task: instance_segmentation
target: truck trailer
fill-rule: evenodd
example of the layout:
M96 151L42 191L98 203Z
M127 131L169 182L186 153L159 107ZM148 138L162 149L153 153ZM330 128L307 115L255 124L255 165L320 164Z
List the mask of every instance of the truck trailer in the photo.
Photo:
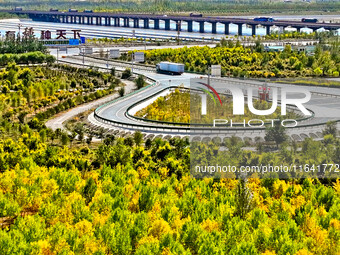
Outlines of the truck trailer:
M156 69L158 73L168 74L175 75L181 75L184 71L184 65L179 63L164 62L160 62L160 63L156 65Z

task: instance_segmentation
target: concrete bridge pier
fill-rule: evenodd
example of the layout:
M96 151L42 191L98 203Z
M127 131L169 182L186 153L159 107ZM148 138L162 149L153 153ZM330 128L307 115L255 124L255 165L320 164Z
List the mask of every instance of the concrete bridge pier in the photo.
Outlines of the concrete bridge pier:
M193 32L193 21L187 21L187 28L188 32Z
M181 21L175 21L176 23L176 31L181 31Z
M124 18L124 27L129 27L129 18Z
M270 35L271 31L270 32L271 26L267 25L266 28L266 35Z
M301 31L301 27L296 27L298 33L302 32Z
M139 19L137 18L138 19L133 19L133 27L135 28L139 28Z
M111 18L105 18L105 26L111 26Z
M204 21L200 21L199 24L199 31L200 33L204 33L205 32L204 27Z
M159 23L160 23L159 19L155 19L154 22L154 29L159 29Z
M149 29L149 19L144 19L144 28Z
M242 30L243 24L238 24L238 35L241 36L242 36L243 32Z
M338 29L333 29L335 28L329 30L334 34L337 34Z
M120 18L114 18L114 26L119 27L120 27Z
M255 36L256 34L256 27L258 27L254 24L250 26L252 26L252 35Z
M230 31L229 33L229 27L230 23L224 23L225 28L225 32L223 32L227 35L229 35Z
M217 33L217 22L212 22L212 33L215 34Z
M170 30L170 20L165 20L165 30Z

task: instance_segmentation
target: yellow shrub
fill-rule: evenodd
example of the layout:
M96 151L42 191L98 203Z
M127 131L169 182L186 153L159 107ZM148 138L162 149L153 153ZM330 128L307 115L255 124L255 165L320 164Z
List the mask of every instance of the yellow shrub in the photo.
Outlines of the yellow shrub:
M141 167L138 167L137 169L139 176L139 178L143 180L147 178L150 174L151 173L147 170Z
M218 222L217 222L213 220L208 219L204 221L203 221L201 225L203 229L209 232L212 232L214 230L219 231L219 227Z
M158 239L159 239L165 234L170 233L172 232L171 228L168 223L164 220L163 219L159 219L154 222L153 223L151 228L149 232L152 236Z
M279 198L280 197L285 193L289 186L289 184L288 184L283 180L276 180L273 185L273 194L274 192L273 196L276 198Z
M264 252L260 254L262 255L276 255L275 251L271 251L267 250Z
M140 194L139 192L135 192L132 197L129 203L128 209L132 212L138 212L139 208L139 194Z
M300 250L299 251L294 254L296 255L310 255L314 254L305 249L302 249Z
M340 195L340 179L337 179L334 185L334 188L339 195Z
M93 236L92 235L94 234L92 226L92 223L86 220L83 220L75 224L74 228L77 230L80 236L85 235Z

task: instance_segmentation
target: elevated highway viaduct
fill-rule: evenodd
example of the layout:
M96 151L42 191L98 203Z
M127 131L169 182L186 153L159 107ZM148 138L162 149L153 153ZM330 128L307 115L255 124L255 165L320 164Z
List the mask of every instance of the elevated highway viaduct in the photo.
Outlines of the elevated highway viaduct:
M323 29L332 31L340 29L340 23L319 23L305 22L293 20L256 21L252 19L243 18L221 17L212 17L206 16L200 17L184 16L166 15L144 14L119 13L103 12L79 12L73 11L69 12L51 11L21 10L0 10L0 12L6 12L21 15L19 14L26 15L34 21L52 22L59 23L97 25L121 27L131 27L135 28L171 30L171 23L175 23L176 30L182 31L182 24L187 22L187 32L193 32L193 26L194 22L198 24L199 32L205 33L207 24L211 24L211 33L217 33L217 24L221 24L224 25L224 32L226 35L230 34L229 29L231 24L237 25L238 29L238 35L243 35L243 25L249 25L252 29L252 35L256 35L256 30L257 26L262 26L266 28L266 33L270 35L271 27L275 26L282 28L291 27L297 29L298 32L303 28L308 28L314 31L323 28ZM164 25L160 26L161 21Z

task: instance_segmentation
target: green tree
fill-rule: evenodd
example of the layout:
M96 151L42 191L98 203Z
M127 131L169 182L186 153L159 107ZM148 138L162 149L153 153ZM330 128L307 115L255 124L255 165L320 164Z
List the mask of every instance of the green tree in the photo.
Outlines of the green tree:
M67 133L66 132L62 132L61 137L61 141L62 145L67 145L69 143L70 139Z
M125 88L123 87L121 87L118 92L119 92L119 94L122 98L124 96L125 92Z
M138 131L134 133L134 141L136 145L136 146L140 146L142 144L143 140L143 136L141 132L139 131Z
M137 79L136 78L135 82L137 89L140 89L145 86L145 82L146 83L143 76L141 75L139 75Z
M332 137L336 137L337 135L337 122L333 121L330 121L326 123L326 126L324 130L323 129L323 133L324 137L325 135L329 135L330 134L334 136Z
M279 120L275 121L274 120L274 125L270 127L266 128L265 140L268 141L273 141L275 142L277 147L282 143L286 141L288 137L287 138L285 127L281 125L281 121Z
M85 185L83 189L83 197L85 198L86 204L89 204L94 196L97 189L97 186L93 178L92 177L87 180Z
M132 73L130 68L126 68L122 73L121 79L122 78L123 79L127 79L131 77Z
M247 186L247 182L245 178L244 180L243 178L239 180L236 190L235 200L236 206L236 214L240 216L241 218L245 218L246 214L252 209L252 195L250 190Z

